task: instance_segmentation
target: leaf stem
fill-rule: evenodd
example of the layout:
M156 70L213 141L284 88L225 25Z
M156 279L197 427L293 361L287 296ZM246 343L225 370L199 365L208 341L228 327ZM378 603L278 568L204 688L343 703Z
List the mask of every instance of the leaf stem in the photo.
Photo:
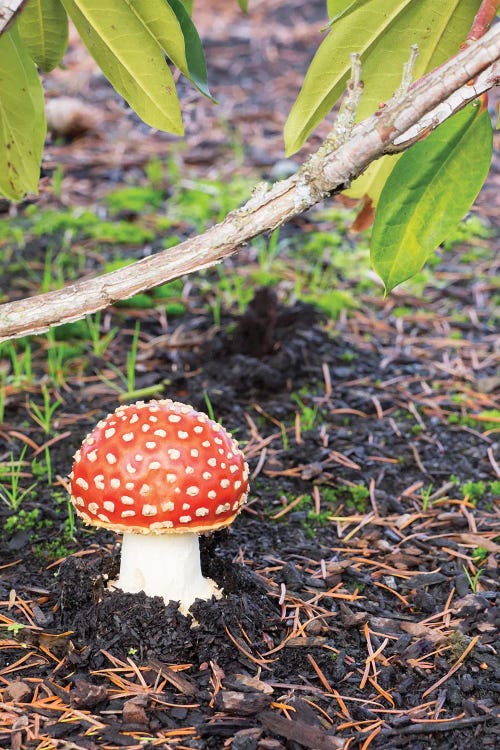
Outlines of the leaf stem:
M463 46L467 46L473 41L475 41L484 35L491 25L495 18L497 12L500 6L500 0L483 0L475 17L469 33Z

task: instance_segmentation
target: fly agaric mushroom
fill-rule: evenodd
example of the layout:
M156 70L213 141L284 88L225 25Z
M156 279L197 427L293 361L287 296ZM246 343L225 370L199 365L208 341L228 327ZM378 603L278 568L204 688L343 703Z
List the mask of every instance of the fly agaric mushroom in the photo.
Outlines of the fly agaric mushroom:
M246 501L248 489L248 467L235 439L220 425L193 407L166 399L121 406L96 425L75 455L71 479L71 499L78 514L85 523L123 533L120 574L112 585L130 593L142 591L151 596L162 596L165 601L179 601L181 611L185 613L197 598L206 599L222 595L215 583L201 575L198 534L223 528L232 522Z

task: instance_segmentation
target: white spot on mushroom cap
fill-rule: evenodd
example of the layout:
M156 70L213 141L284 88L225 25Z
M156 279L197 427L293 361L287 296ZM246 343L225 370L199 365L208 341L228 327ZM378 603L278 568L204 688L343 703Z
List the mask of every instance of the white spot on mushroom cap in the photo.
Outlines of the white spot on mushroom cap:
M199 487L198 487L194 485L193 486L189 486L186 490L186 494L192 497L194 497L198 495L200 491Z
M147 432L151 429L149 424L145 423L146 424L143 424L141 429L142 429L143 432Z
M175 506L173 502L171 501L165 501L160 504L160 507L163 512L169 512L174 510Z
M88 490L89 488L88 482L83 478L82 477L78 477L75 482L75 484L85 490Z
M227 489L230 485L230 480L226 478L224 478L220 481L220 485L223 489Z
M135 460L138 462L140 462L144 460L144 458L142 454L136 454L135 456Z
M127 432L129 433L124 433L122 436L122 440L125 442L131 442L134 438L134 433L132 432Z
M238 466L237 464L231 464L229 468L230 472L233 473L237 472L239 467Z
M242 482L240 480L236 480L234 484L234 488L236 491L241 488Z
M185 431L181 430L180 429L177 433L179 439L184 440L188 439L189 437L189 433Z
M203 447L210 448L211 446L211 442L208 440L206 440L201 443L201 444Z
M190 455L195 458L199 456L199 452L198 449L194 448L193 447L190 451Z
M103 504L103 508L108 511L112 513L115 509L115 506L113 502L108 500L105 500Z
M168 421L172 423L176 423L180 422L182 418L179 415L175 414L169 414L168 417Z
M191 522L192 518L188 515L184 515L179 518L180 523L187 523Z
M167 473L166 476L166 481L171 484L176 482L177 481L177 477L175 474L171 473Z
M107 453L106 455L106 459L109 464L112 465L116 463L117 461L117 457L112 453Z
M96 515L99 508L98 504L96 502L92 502L88 504L87 508L90 513Z
M157 445L158 444L154 441L148 441L145 443L145 447L148 449L152 450L156 449Z
M217 515L228 512L230 509L230 504L228 503L218 505L214 513Z
M217 493L213 490L210 490L207 494L208 498L213 500L214 499L217 497Z
M195 471L194 467L190 466L186 466L185 469L185 473L189 475L195 473Z
M104 475L102 474L95 475L95 476L93 481L97 489L101 489L99 490L105 489L104 479Z
M156 429L153 434L162 438L164 438L167 436L167 432L163 429Z
M134 505L135 503L134 499L131 497L126 495L122 495L120 499L123 504L126 505Z
M139 422L139 417L137 413L133 413L129 420L129 424L135 424L138 420Z
M117 489L119 488L121 483L119 478L115 477L114 477L110 479L110 485L113 489Z
M126 469L127 473L131 474L135 474L137 471L137 469L131 464L129 463L126 465Z
M159 530L163 528L172 528L174 525L172 521L170 520L165 520L167 521L157 522L151 523L149 527L152 530Z
M149 469L154 470L160 469L161 467L161 463L158 461L151 461L149 465Z
M151 488L147 483L145 483L141 486L140 491L140 495L143 496L150 494Z
M206 471L202 473L202 478L206 480L209 480L212 476L211 472Z
M77 496L72 498L74 503L79 506L84 506L85 504L83 499L81 496Z
M209 509L205 507L200 507L196 509L195 514L198 517L203 517L208 515L209 513Z
M95 449L87 454L87 456L88 460L92 463L96 461L97 461L97 450Z
M97 516L99 519L100 520L106 523L110 523L110 521L109 517L104 514L100 513Z
M175 460L179 459L181 455L180 451L172 448L167 450L167 453L170 459Z
M199 434L200 434L203 432L204 428L200 425L195 425L193 428L194 433Z
M136 513L134 510L126 510L121 512L121 516L122 518L133 517L137 514Z
M216 467L217 463L217 462L216 458L212 457L207 460L207 464L212 467Z
M183 503L182 508L182 510L189 510L191 506L190 505L189 503Z
M148 517L157 515L158 511L157 506L155 505L145 504L142 508L142 515Z
M129 490L133 490L135 486L134 482L130 482L130 481L125 483L125 488Z
M113 427L109 427L111 428L106 429L104 433L105 437L108 439L114 436L116 432L115 428Z

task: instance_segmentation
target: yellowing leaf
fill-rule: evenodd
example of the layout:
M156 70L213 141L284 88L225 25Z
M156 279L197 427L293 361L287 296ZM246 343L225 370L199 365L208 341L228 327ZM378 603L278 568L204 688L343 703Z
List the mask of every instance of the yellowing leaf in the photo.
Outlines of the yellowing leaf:
M489 170L492 152L492 125L487 111L480 112L476 103L454 115L424 140L415 144L403 154L391 173L381 194L375 217L371 245L371 258L374 269L380 275L388 292L420 270L428 257L469 210L484 182Z
M46 130L45 122L43 89L34 63L19 36L16 23L0 36L0 192L12 200L19 200L28 192L37 192L41 158Z
M455 53L466 36L481 0L450 0L438 3L432 0L355 0L350 4L337 0L331 7L342 12L319 47L307 72L303 86L292 108L285 127L285 141L287 155L299 149L317 125L329 114L344 90L350 74L350 54L358 51L361 55L364 91L358 110L358 119L362 119L374 112L380 102L389 99L399 87L404 63L408 60L412 44L418 44L419 52L414 71L415 77L419 77Z
M179 134L183 134L183 129L179 104L172 75L164 59L160 45L151 32L147 23L135 9L135 3L130 0L107 0L105 13L99 0L61 0L78 30L83 41L103 72L115 88L146 123L153 127Z
M17 23L19 32L33 60L45 72L50 71L58 65L66 50L68 39L68 21L66 11L59 0L29 0L19 16Z
M387 179L400 157L400 155L394 156L385 156L372 163L365 172L352 183L351 187L344 191L344 194L351 198L361 199L364 195L368 195L375 206L377 205L381 193Z

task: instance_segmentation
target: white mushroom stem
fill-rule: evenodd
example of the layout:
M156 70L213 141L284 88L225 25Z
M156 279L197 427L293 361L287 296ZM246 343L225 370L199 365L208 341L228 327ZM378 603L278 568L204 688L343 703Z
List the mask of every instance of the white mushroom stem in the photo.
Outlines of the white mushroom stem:
M121 564L119 578L110 584L128 593L135 593L143 591L149 596L162 596L166 604L170 601L180 601L180 612L186 614L197 598L207 600L214 596L220 598L222 593L211 579L203 577L201 572L198 534L188 533L140 534L125 532L123 536L121 556Z

